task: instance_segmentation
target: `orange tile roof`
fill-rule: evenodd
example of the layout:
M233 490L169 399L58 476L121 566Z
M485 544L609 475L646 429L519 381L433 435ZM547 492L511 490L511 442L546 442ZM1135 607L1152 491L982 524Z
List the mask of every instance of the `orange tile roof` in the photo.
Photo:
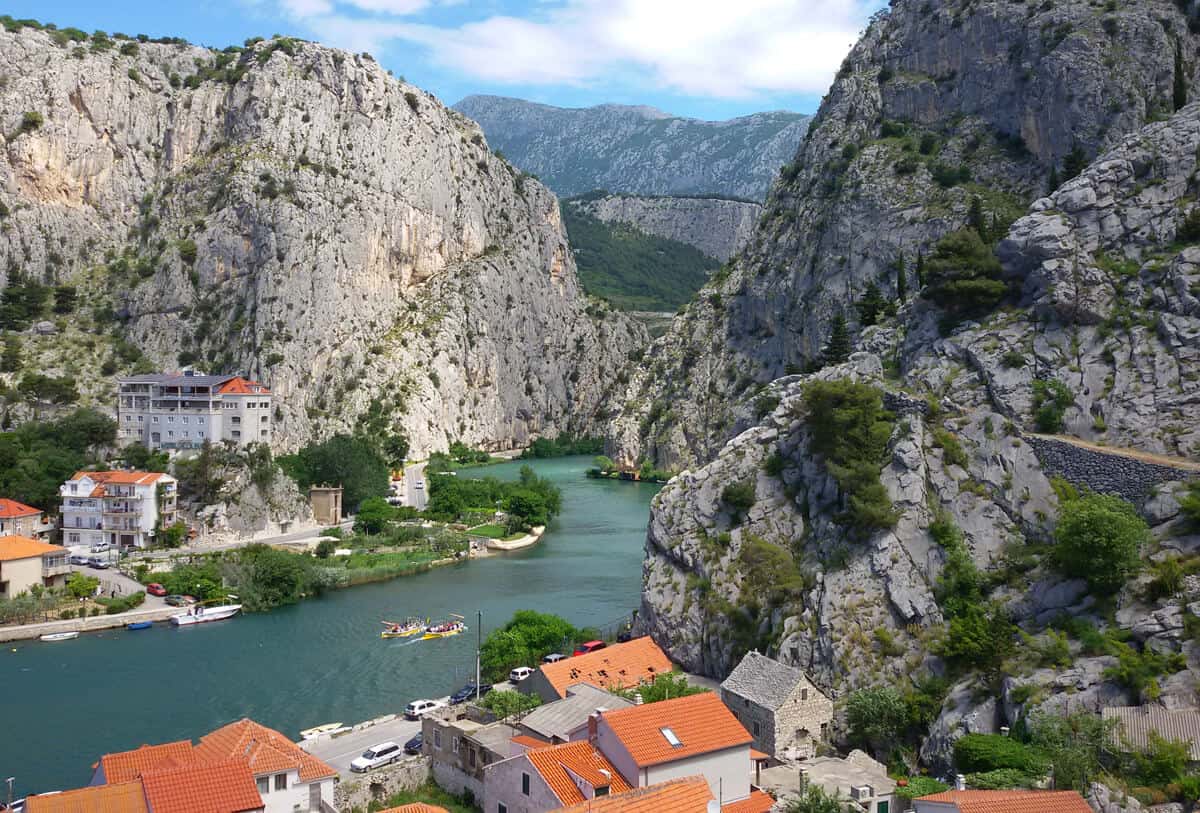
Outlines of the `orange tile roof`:
M41 510L7 498L0 498L0 518L5 519L37 515L42 513Z
M750 756L752 761L759 761L772 759L770 754L754 749L750 749Z
M693 776L653 785L610 796L589 800L559 809L558 813L602 813L609 811L624 813L706 813L708 802L714 799L707 781L703 776Z
M126 782L86 787L54 794L28 796L25 810L31 813L148 813L142 783L135 780Z
M80 480L85 476L97 483L108 483L120 485L148 485L156 482L166 474L164 473L133 471L77 471L70 480Z
M743 800L726 804L721 807L721 813L767 813L775 803L775 799L762 791L757 789L752 789L749 797Z
M238 813L261 810L264 806L253 776L245 762L232 759L221 762L148 772L142 778L146 798L153 813Z
M382 813L449 813L446 808L425 803L412 803L390 808L379 812Z
M336 775L337 771L319 759L302 750L293 742L282 734L247 718L243 718L203 736L195 750L200 759L208 762L235 757L246 760L253 774L271 773L289 770L298 770L301 782L307 782Z
M196 760L191 742L187 740L183 740L157 745L144 745L134 750L103 755L100 762L106 784L128 782L151 770L180 767L193 764Z
M706 692L698 694L602 713L602 723L610 728L640 768L738 746L747 746L753 741L751 736L715 693ZM668 727L682 744L673 747L662 731Z
M613 794L628 791L631 787L610 762L589 742L584 740L530 750L525 754L528 760L545 781L560 802L567 805L582 802L586 799L571 774L575 775L593 786L609 786ZM600 772L607 771L607 776Z
M994 790L951 790L935 794L919 797L918 801L954 804L960 813L1091 813L1091 807L1076 791Z
M253 394L270 395L270 390L258 382L248 380L242 377L235 377L226 382L219 387L217 392L221 394L231 394L235 395L248 394Z
M565 697L567 687L574 684L584 682L606 689L631 688L643 682L652 680L656 675L671 671L673 667L669 659L648 635L625 643L617 644L584 655L568 658L553 664L545 664L540 667L541 672L560 697Z
M521 734L511 738L511 742L529 748L541 748L551 744L547 742L528 735Z
M9 561L25 559L51 554L65 554L67 549L60 546L52 545L22 536L11 535L0 537L0 561Z

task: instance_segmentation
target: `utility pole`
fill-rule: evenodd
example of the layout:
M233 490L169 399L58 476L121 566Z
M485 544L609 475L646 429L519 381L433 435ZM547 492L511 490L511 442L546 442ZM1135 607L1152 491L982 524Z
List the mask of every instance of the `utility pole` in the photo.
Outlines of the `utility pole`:
M475 684L476 690L476 701L479 702L481 695L481 651L482 629L482 613L479 609L477 612L477 635L476 680Z
M15 780L15 777L9 777L6 779L7 789L7 798L6 809L11 809L13 797L13 784Z

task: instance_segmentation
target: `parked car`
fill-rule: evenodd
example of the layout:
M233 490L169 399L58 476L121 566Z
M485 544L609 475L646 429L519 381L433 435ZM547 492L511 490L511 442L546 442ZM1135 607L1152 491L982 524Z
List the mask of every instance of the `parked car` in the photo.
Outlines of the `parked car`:
M165 597L165 603L171 606L183 606L188 603L185 597L181 595L169 595Z
M534 671L532 668L523 666L512 669L509 674L509 681L513 683L519 683L529 677Z
M421 699L410 702L407 706L404 713L405 717L410 720L417 720L429 713L445 706L445 702L436 700Z
M389 741L372 746L359 757L354 759L350 765L350 770L356 772L365 772L375 768L394 763L403 755L400 746L393 742Z
M161 597L167 595L167 592L161 583L150 583L146 585L145 591L150 595Z
M92 545L90 549L92 553L97 553L109 551L111 547L110 543L106 541L100 541Z
M411 755L421 754L423 743L423 734L419 731L415 736L407 741L404 745L404 752Z
M74 554L69 557L69 563L73 565L88 565L88 557L81 554Z
M476 696L476 686L469 683L450 696L449 703L452 705L457 705L468 701ZM491 691L492 686L487 684L482 684L479 688L478 693L481 697Z
M424 482L419 480L414 483L414 487L417 489L423 489L424 487Z
M566 659L566 656L560 653L552 653L545 655L542 659L542 663L551 664Z
M598 640L592 640L581 645L573 652L573 656L578 656L597 651L606 647L606 642Z
M97 569L108 569L110 566L109 562L98 557L93 556L87 559L87 565L92 568Z

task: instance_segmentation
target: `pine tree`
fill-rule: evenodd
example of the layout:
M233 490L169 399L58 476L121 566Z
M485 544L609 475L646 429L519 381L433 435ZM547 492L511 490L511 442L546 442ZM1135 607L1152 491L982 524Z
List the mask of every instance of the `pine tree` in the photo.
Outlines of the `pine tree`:
M852 349L848 326L844 315L838 312L832 320L830 335L821 357L822 363L827 366L841 363L847 360Z
M979 196L973 196L971 200L967 220L969 226L975 230L983 240L987 241L988 237L984 214L982 206L982 202Z
M1086 168L1087 162L1086 156L1082 148L1076 143L1064 159L1064 163L1062 177L1063 183L1076 177Z
M859 312L860 322L863 326L869 326L877 323L879 315L885 308L887 304L883 298L880 290L876 282L870 282L867 287L862 298L855 304Z
M0 354L0 371L7 372L17 372L21 370L22 364L22 348L20 339L15 335L9 335L5 337L3 350Z
M896 288L897 298L900 303L906 302L907 296L907 278L904 257L902 253L897 257L896 264Z
M1188 96L1186 79L1184 69L1182 50L1181 43L1177 41L1176 46L1174 69L1174 79L1173 96L1174 110L1178 111L1186 105Z
M1047 194L1053 193L1061 184L1059 175L1057 165L1052 165L1048 181Z
M914 272L917 285L918 292L924 288L926 283L925 272L925 262L923 254L918 253L918 255Z

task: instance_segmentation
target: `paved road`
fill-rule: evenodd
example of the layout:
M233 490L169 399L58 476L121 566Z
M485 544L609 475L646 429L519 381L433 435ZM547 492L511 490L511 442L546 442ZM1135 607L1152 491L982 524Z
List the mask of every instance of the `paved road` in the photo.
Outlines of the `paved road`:
M271 537L252 539L242 539L216 544L192 544L175 549L148 551L134 556L140 559L165 559L180 555L209 553L243 547L252 544L284 545L294 543L308 544L320 536L322 528L315 528ZM339 526L348 532L353 526L353 519L346 519Z
M427 485L424 473L426 462L420 462L406 465L401 497L404 505L413 507L423 511L426 507L428 498L427 493Z
M360 777L349 770L350 762L372 746L383 742L392 741L402 746L421 730L421 723L417 721L409 721L401 717L392 721L369 727L361 731L349 733L330 739L322 739L312 743L302 743L305 749L338 770L342 781L348 781Z

